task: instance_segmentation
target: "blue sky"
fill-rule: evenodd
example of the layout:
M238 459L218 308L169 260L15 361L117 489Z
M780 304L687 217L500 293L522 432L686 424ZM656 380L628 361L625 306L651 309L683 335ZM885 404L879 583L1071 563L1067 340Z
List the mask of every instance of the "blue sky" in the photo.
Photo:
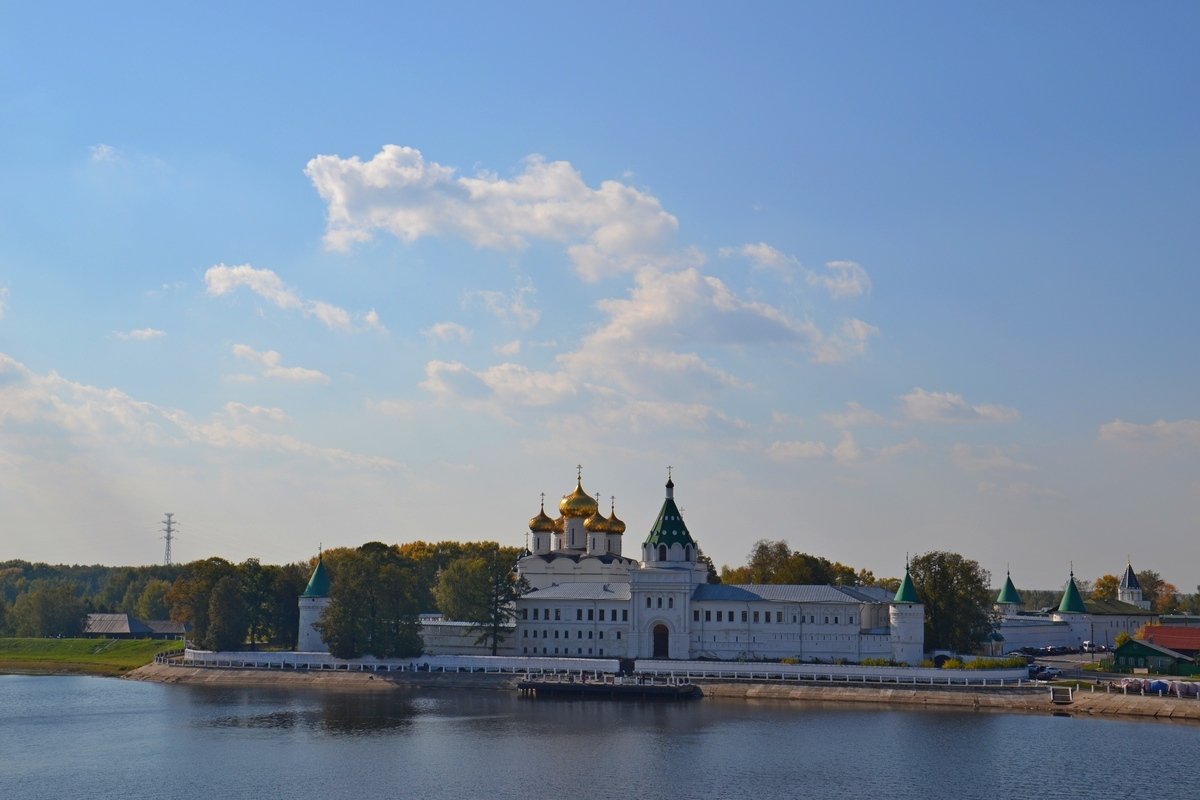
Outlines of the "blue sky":
M1061 586L1071 562L1085 579L1121 569L1127 555L1187 590L1196 585L1200 481L1200 388L1196 364L1200 183L1200 15L1188 4L761 4L748 9L699 4L461 4L445 9L269 4L0 9L0 555L50 561L150 564L162 557L157 520L172 510L182 526L175 557L298 560L325 546L420 538L495 539L519 545L543 491L554 504L583 464L585 489L615 500L634 552L659 506L667 464L692 532L717 563L739 564L759 537L893 576L909 552L955 549L1027 587Z

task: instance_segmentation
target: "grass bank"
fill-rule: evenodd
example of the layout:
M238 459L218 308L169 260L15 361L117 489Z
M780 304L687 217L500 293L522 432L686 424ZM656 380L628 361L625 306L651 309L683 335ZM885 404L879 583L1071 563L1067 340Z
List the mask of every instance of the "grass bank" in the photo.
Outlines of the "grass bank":
M180 642L172 640L57 639L18 638L0 638L0 672L93 674L100 675L119 675L153 661L155 655L161 652L180 649Z

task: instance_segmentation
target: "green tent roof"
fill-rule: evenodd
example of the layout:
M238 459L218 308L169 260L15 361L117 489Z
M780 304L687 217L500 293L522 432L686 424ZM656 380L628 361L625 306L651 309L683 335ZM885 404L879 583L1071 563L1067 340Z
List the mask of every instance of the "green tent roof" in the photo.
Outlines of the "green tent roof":
M656 547L661 544L669 547L674 544L696 546L673 498L673 481L668 480L667 487L667 496L656 520L645 542Z
M1071 613L1086 614L1088 612L1077 586L1072 572L1068 583L1058 608L1059 613Z
M918 604L922 602L911 579L909 571L906 566L906 571L903 579L894 597L894 602L899 603L909 603Z
M323 559L319 557L318 561L315 567L305 590L302 596L309 597L328 597L330 593L330 581L328 573L323 564Z
M1023 601L1011 580L1010 574L1008 575L1004 586L996 600L996 604L1006 604L1023 605Z

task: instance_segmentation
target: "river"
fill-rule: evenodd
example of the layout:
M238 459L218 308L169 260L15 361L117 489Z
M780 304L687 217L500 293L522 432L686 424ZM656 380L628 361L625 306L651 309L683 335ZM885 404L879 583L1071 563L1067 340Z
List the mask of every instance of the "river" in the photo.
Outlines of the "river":
M374 798L471 799L591 798L621 800L668 798L988 798L1200 797L1200 725L1014 714L829 706L789 702L704 700L679 704L533 700L500 691L394 690L378 693L331 693L170 685L87 677L0 675L0 799L153 798Z

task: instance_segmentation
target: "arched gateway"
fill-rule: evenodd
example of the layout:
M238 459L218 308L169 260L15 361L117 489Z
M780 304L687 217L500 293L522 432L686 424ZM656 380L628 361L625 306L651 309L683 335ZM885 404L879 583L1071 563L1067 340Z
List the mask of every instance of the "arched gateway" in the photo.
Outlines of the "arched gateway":
M660 623L655 626L652 631L653 643L653 658L657 658L665 659L669 658L669 631L666 625Z

